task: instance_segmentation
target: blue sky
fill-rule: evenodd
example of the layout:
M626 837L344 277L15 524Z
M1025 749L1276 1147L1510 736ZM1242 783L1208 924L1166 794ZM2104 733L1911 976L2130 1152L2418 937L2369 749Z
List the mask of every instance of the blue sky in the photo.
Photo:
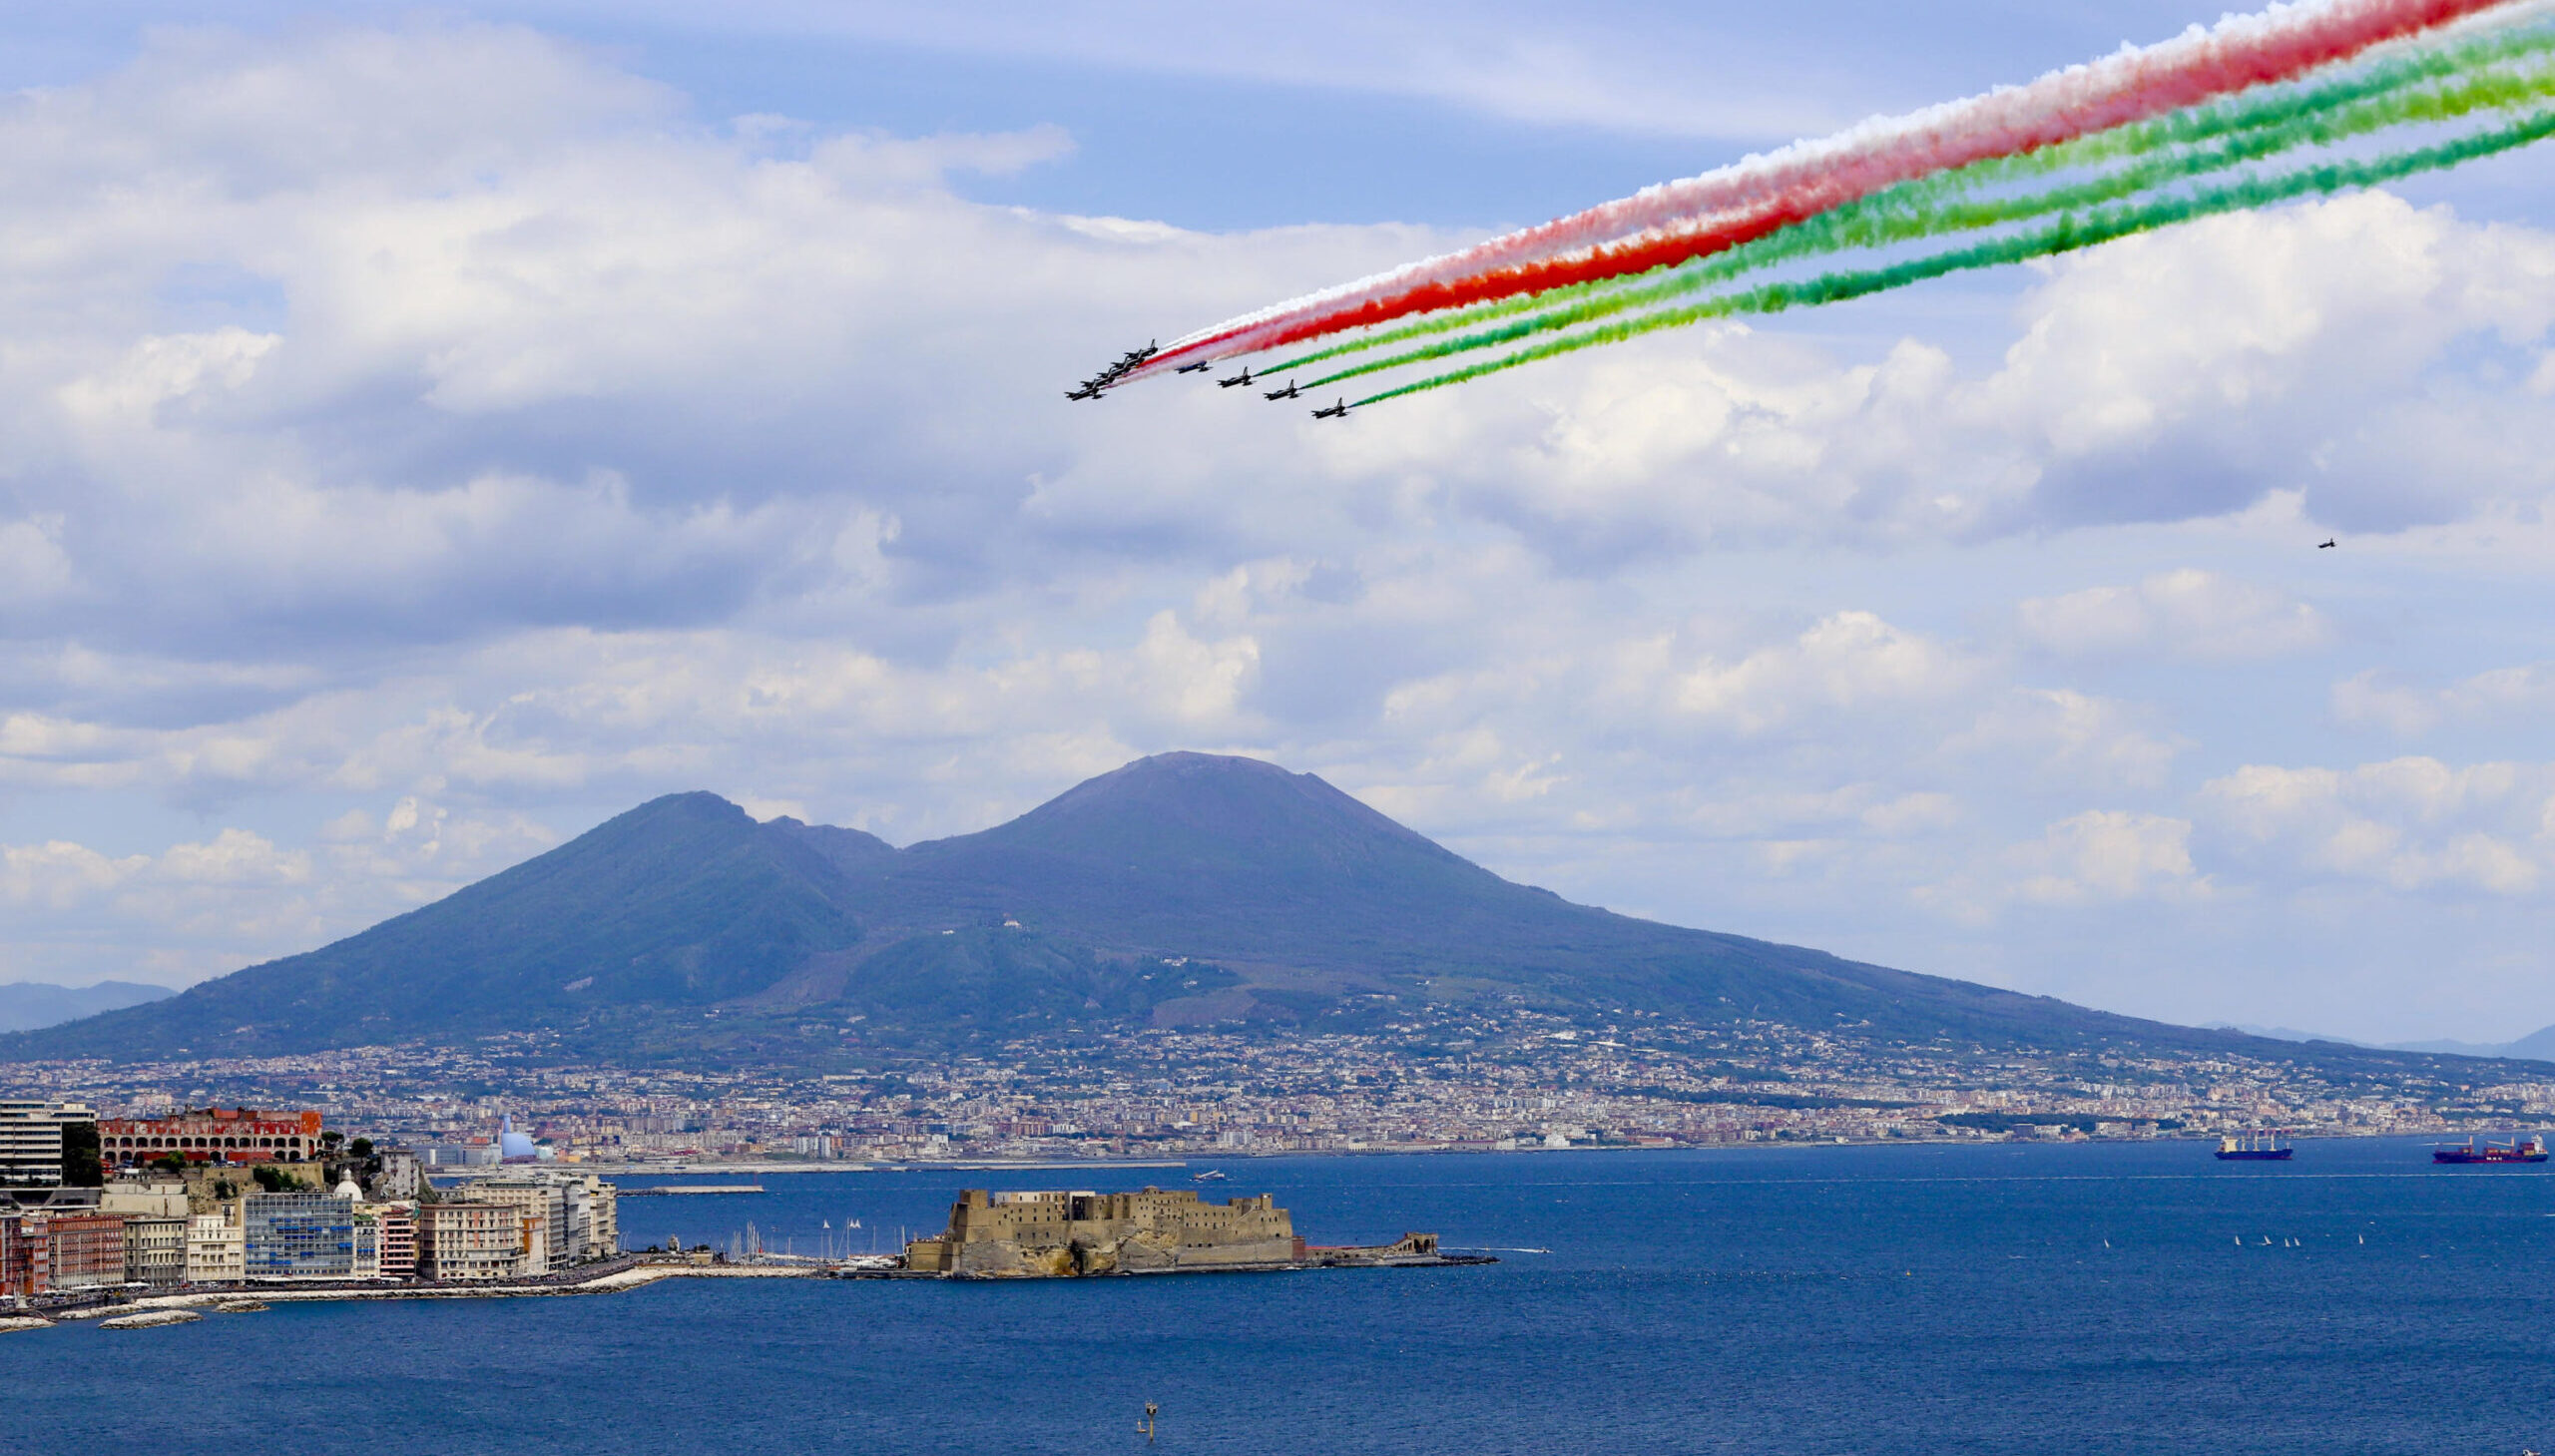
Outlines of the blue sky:
M908 840L984 826L1142 751L1244 751L1315 771L1502 872L1599 904L2176 1020L2286 1023L2363 1037L2499 1039L2555 1020L2545 958L2555 874L2555 653L2546 644L2555 255L2542 151L2399 191L2240 218L1740 329L1697 330L1511 375L1330 428L1169 385L1069 409L1055 389L1123 346L1879 113L1977 91L2216 17L2153 4L1740 7L731 6L532 4L481 7L86 6L0 25L0 979L189 981L341 935L546 847L653 793L696 787Z

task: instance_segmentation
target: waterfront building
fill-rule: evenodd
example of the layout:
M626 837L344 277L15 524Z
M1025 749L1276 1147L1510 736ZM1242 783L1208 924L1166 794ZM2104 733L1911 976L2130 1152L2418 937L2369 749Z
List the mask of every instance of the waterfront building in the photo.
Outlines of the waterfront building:
M57 1212L40 1215L47 1246L50 1288L57 1290L118 1285L126 1280L125 1215L92 1212Z
M585 1259L608 1258L621 1252L617 1211L618 1188L595 1175L572 1175L570 1202L572 1230L578 1240L578 1257Z
M12 1209L0 1208L0 1294L31 1296L50 1289L50 1252L41 1215L28 1215Z
M444 1202L420 1206L417 1214L417 1253L421 1276L435 1280L507 1278L526 1272L537 1273L546 1270L546 1248L541 1248L539 1261L534 1263L533 1220L515 1204L463 1202Z
M95 1122L94 1110L76 1103L36 1100L0 1100L0 1184L59 1185L64 1181L64 1129L69 1124Z
M190 1282L207 1283L239 1282L246 1277L245 1227L225 1213L195 1214L189 1221L186 1250L186 1277Z
M367 1276L377 1265L377 1244L371 1223L357 1224L354 1199L312 1192L250 1194L244 1201L244 1253L247 1278L341 1279Z
M547 1266L554 1269L618 1253L617 1189L595 1175L553 1170L524 1170L476 1181L469 1187L472 1201L510 1203L543 1221Z
M527 1248L536 1241L542 1251L538 1262L528 1262L527 1271L544 1272L564 1266L574 1257L568 1232L566 1189L550 1181L524 1177L501 1177L476 1180L468 1188L472 1202L508 1205L518 1210L532 1231L527 1237Z
M1299 1253L1289 1214L1266 1195L1208 1205L1193 1190L1167 1191L1149 1187L1138 1193L964 1191L953 1208L948 1229L939 1238L916 1240L906 1246L907 1267L920 1271L971 1274L1065 1275L1290 1263Z
M376 1226L378 1243L377 1264L379 1273L384 1277L409 1278L416 1274L418 1265L417 1221L412 1208L407 1204L391 1203L359 1206L358 1214L368 1214Z
M189 1218L183 1212L174 1215L144 1213L123 1213L124 1281L171 1286L186 1280Z
M109 1167L132 1166L175 1156L192 1163L301 1162L317 1156L321 1149L322 1115L314 1110L271 1114L245 1108L207 1108L161 1118L105 1120L99 1124L101 1158Z

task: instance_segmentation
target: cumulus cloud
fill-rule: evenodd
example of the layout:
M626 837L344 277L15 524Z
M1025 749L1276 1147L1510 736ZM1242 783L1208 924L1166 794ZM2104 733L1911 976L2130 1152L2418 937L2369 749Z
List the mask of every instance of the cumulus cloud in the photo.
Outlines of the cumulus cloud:
M2237 581L2206 570L2186 568L2151 576L2133 587L2106 586L2022 602L2017 614L2020 633L2035 648L2062 657L2123 657L2152 655L2210 660L2271 658L2323 646L2332 639L2332 626L2322 614L2275 589Z
M2419 755L2341 769L2251 764L2204 784L2201 795L2221 836L2235 855L2267 868L2268 878L2291 883L2320 879L2369 884L2409 894L2438 886L2508 897L2534 895L2555 863L2555 765L2489 761L2457 766Z
M520 858L648 794L695 787L907 840L978 828L1144 750L1234 748L1316 770L1508 871L1632 909L1907 960L1940 924L2142 924L2323 876L2509 898L2544 859L2521 793L2434 824L2345 773L2328 793L2251 784L2223 700L2366 643L2336 596L2304 602L2243 554L2317 519L2360 526L2351 557L2453 576L2548 536L2544 368L2555 244L2377 195L2187 229L2062 260L2018 290L2005 350L1784 322L1692 330L1360 414L1344 428L1171 384L1068 407L1057 389L1119 347L1460 242L1430 227L1296 227L1230 236L967 202L946 179L1042 167L1074 144L1055 128L925 138L692 118L681 96L528 29L423 22L386 31L316 26L277 40L166 33L124 73L0 102L0 781L24 805L105 802L170 823L147 850L107 849L75 817L14 833L1 882L19 964L186 978L336 936ZM2434 688L2379 670L2330 690L2331 717L2401 730L2528 723L2542 672ZM1995 579L2029 553L2034 596Z
M2477 674L2445 688L2426 689L2392 679L2376 670L2366 670L2332 686L2331 706L2335 719L2352 728L2380 728L2402 737L2416 737L2442 725L2542 720L2548 708L2555 707L2555 665L2535 664Z

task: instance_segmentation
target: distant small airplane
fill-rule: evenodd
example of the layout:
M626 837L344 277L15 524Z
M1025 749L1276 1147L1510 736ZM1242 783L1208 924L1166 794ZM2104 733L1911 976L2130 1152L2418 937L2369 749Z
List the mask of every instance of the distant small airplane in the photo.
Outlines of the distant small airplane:
M1241 373L1233 377L1218 380L1219 386L1226 388L1249 385L1255 382L1249 367L1245 366Z
M2317 549L2331 549L2337 546L2337 539L2329 539L2320 544Z
M1122 370L1142 362L1158 351L1158 341L1152 341L1145 347L1129 351L1122 359L1117 367Z
M1205 371L1213 367L1214 360L1202 360L1191 364L1179 366L1176 372L1182 374Z
M1344 418L1349 409L1343 398L1333 406L1328 408L1318 408L1311 413L1313 418Z
M1099 399L1103 393L1101 385L1095 381L1086 381L1081 388L1066 393L1066 397L1070 400Z
M1298 397L1296 384L1291 379L1282 389L1267 392L1264 397L1269 400L1292 399Z

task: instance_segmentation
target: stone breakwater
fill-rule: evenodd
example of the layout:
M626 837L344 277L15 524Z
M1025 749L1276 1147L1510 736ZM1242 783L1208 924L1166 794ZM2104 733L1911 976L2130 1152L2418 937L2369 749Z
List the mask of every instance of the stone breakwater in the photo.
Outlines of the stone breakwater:
M145 1311L101 1320L98 1327L111 1330L133 1330L200 1321L203 1315L194 1309L169 1307L149 1309Z
M58 1322L98 1320L100 1328L136 1328L192 1321L206 1308L221 1313L248 1313L285 1303L360 1300L534 1297L613 1293L639 1288L668 1278L809 1278L830 1272L824 1265L706 1265L672 1262L652 1262L620 1267L577 1280L503 1281L425 1286L291 1288L260 1286L252 1294L235 1289L146 1296L125 1302L57 1312L52 1319L29 1317L0 1318L0 1331L46 1328Z

